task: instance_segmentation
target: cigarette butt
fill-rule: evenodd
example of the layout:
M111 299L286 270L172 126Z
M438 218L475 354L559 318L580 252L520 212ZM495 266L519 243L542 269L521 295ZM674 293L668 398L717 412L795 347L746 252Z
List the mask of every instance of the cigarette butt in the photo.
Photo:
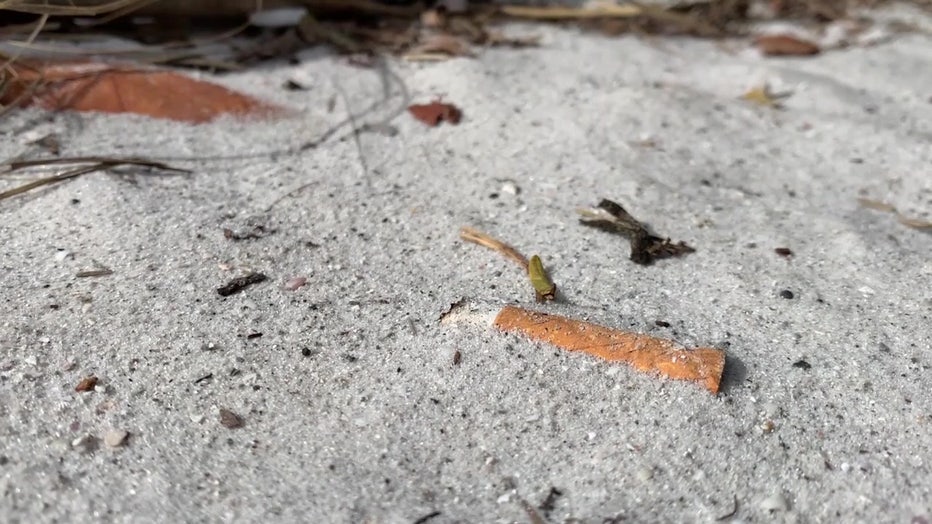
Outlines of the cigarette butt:
M640 334L613 329L578 320L527 310L513 306L504 306L497 315L493 325L504 331L522 333L533 340L546 342L570 351L580 351L606 360L626 362L638 371L657 374L674 380L690 380L698 383L714 394L718 393L725 362L724 352L716 348L679 349L673 341Z

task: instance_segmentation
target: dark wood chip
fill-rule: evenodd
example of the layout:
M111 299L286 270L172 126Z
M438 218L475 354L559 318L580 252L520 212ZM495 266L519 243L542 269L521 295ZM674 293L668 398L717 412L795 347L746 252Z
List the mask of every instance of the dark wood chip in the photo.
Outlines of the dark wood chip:
M81 380L75 388L75 391L80 392L86 392L94 390L98 382L98 377L91 375Z
M551 487L545 499L538 507L544 515L544 517L549 519L551 513L555 508L556 499L563 495L563 492L555 487Z
M256 271L245 276L232 279L225 285L217 289L218 294L225 297L236 293L251 285L262 282L269 278L265 275Z
M425 524L436 517L440 516L442 513L439 511L434 511L427 514L415 520L413 524Z

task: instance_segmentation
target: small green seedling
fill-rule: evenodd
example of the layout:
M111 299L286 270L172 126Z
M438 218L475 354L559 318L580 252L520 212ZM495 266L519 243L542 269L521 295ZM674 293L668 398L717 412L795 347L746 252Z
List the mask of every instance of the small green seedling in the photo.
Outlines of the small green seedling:
M533 255L529 261L528 272L533 288L534 286L537 301L542 302L555 299L556 295L556 286L548 276L538 255Z

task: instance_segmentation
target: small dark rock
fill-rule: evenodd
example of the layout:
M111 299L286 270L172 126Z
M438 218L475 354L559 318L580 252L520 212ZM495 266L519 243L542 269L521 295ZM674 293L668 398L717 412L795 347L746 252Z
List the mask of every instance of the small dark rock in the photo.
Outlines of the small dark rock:
M225 427L229 429L236 429L244 426L244 420L240 416L229 410L222 407L219 412L219 422Z
M779 295L783 298L786 299L792 299L794 298L794 294L789 290L782 290Z
M803 369L804 370L808 370L812 367L810 363L803 359L800 359L792 364L792 367L797 368Z

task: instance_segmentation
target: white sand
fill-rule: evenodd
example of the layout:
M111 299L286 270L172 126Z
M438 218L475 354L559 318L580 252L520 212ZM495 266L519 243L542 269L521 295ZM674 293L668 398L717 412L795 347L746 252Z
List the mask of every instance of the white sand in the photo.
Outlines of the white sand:
M195 170L192 176L94 174L0 203L0 508L6 522L203 522L207 521L410 522L439 510L429 523L530 521L520 500L538 506L553 486L562 491L548 517L553 522L711 522L738 506L735 522L900 522L932 517L931 395L932 236L897 223L892 215L859 207L857 197L876 198L926 220L932 207L932 43L927 35L903 35L888 43L801 59L763 59L742 44L673 39L606 38L558 29L518 28L543 34L541 50L487 50L478 58L430 64L390 63L417 103L440 95L464 108L462 124L429 129L402 112L392 122L399 134L336 138L302 154L260 155L315 139L331 125L383 98L379 74L314 51L298 66L276 65L219 79L222 83L299 110L294 118L264 123L226 121L195 127L134 117L16 114L1 123L0 158L41 155L26 143L49 132L60 133L64 155L142 155L160 157L252 155L241 159L170 161ZM567 301L544 310L726 350L729 357L725 391L715 398L696 385L662 380L472 325L439 325L439 315L460 298L483 304L533 303L533 293L515 266L490 251L457 241L458 228L469 223L544 258ZM614 198L660 233L696 246L697 253L645 267L632 264L623 239L578 225L573 209ZM781 110L757 107L736 98L762 80L790 94ZM252 268L271 279L225 299L215 289ZM394 83L391 98L356 123L380 121L404 104ZM276 231L262 239L232 242L221 229L246 230L258 224ZM219 423L220 407L241 415L246 427L230 430ZM89 373L101 378L97 392L75 393L74 386ZM112 429L131 432L122 447L110 448L102 440ZM115 271L104 278L75 278L98 263ZM312 85L306 93L280 89L290 77ZM295 292L280 287L297 275L309 284ZM284 194L308 182L309 188L265 210ZM22 177L3 176L0 189L24 182ZM793 249L790 261L773 253L778 246Z

